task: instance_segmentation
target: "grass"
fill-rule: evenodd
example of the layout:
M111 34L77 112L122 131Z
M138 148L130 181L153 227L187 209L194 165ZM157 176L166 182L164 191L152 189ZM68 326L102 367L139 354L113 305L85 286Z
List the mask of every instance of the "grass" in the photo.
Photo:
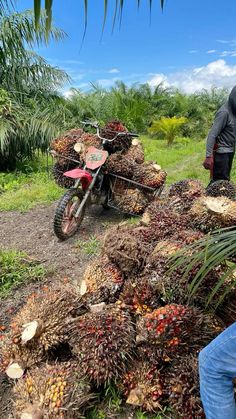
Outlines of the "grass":
M145 150L145 154L146 160L153 160L160 164L162 168L166 170L168 175L167 180L167 185L186 178L195 178L201 180L205 186L209 183L209 171L207 171L202 167L202 163L205 157L205 141L200 141L192 140L185 144L176 142L173 146L168 148L165 141L151 138L147 136L143 136L141 137ZM236 182L236 163L234 163L232 171L232 181Z
M47 170L46 156L41 155L31 162L27 162L16 171L12 173L0 173L0 211L7 211L16 210L24 212L40 204L49 204L59 198L63 194L63 189L59 188L49 176Z
M114 384L111 384L104 388L100 394L101 399L96 406L89 410L86 415L86 419L102 419L123 417L132 417L135 419L172 419L176 417L173 413L169 408L164 408L160 413L154 414L147 413L143 412L139 409L135 409L135 413L133 414L134 409L130 407L130 416L127 412L127 406L124 401L120 392Z
M18 188L9 189L8 191L3 193L0 197L0 211L6 211L17 210L23 212L27 211L32 208L40 204L48 204L53 202L59 198L62 194L63 190L56 185L52 180L48 178L47 174L43 173L36 173L36 174L29 176L26 183L20 184Z
M92 235L88 240L78 240L75 242L75 246L80 249L83 253L91 257L94 256L98 255L98 254L100 250L101 243L100 240L98 240L96 236Z
M44 267L28 257L25 253L12 250L0 250L0 298L4 298L8 296L14 288L24 283L42 279L46 276L46 271Z

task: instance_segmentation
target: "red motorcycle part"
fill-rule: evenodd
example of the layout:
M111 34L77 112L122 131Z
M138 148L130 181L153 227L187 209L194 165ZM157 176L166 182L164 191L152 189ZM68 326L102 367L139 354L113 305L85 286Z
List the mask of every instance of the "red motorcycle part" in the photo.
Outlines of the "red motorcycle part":
M71 170L64 173L64 176L75 179L81 179L81 182L83 191L87 190L88 186L89 186L93 179L93 177L90 173L85 170L77 168L72 170Z
M94 170L98 168L104 164L108 156L108 152L104 150L100 150L92 146L90 147L89 147L87 152L86 155L86 167L89 169Z

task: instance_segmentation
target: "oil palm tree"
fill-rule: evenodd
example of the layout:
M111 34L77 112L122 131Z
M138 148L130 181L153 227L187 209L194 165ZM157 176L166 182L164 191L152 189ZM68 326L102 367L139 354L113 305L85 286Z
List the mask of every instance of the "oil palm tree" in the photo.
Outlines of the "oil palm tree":
M67 80L67 75L61 70L54 68L46 63L44 59L32 51L33 46L47 43L51 39L58 40L63 39L65 35L63 31L52 26L47 35L45 27L46 15L42 13L38 32L34 31L34 17L32 12L28 11L23 13L16 13L0 15L0 37L1 41L0 52L0 85L5 88L12 90L20 90L25 89L29 90L33 86L39 88L44 85L48 88L49 84L55 87Z
M30 12L23 13L0 14L0 35L1 39L0 54L0 154L1 170L15 167L17 160L26 156L31 157L35 149L45 150L51 138L62 128L63 114L59 116L60 106L55 107L52 103L56 96L55 90L69 79L65 72L49 65L44 59L33 52L32 47L36 44L40 45L48 42L50 38L58 40L65 36L62 31L52 26L47 35L45 26L46 16L42 14L38 31L34 31L34 15Z

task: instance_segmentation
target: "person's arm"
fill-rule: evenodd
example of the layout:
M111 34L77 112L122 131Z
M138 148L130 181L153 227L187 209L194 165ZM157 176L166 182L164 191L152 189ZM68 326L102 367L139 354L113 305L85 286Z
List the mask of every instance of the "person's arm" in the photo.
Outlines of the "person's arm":
M227 111L219 111L216 115L214 122L210 131L207 139L206 150L206 157L208 158L213 156L213 153L214 147L216 143L217 138L220 134L227 124L228 116Z

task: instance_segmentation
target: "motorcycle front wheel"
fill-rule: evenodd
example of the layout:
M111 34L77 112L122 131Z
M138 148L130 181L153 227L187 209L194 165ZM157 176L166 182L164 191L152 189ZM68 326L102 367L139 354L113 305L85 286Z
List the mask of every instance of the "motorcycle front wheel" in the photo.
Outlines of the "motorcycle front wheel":
M73 236L77 231L83 220L85 211L85 204L82 208L78 217L74 217L84 197L84 193L80 190L75 188L67 191L62 197L59 202L55 213L53 226L55 235L61 240L63 241Z

